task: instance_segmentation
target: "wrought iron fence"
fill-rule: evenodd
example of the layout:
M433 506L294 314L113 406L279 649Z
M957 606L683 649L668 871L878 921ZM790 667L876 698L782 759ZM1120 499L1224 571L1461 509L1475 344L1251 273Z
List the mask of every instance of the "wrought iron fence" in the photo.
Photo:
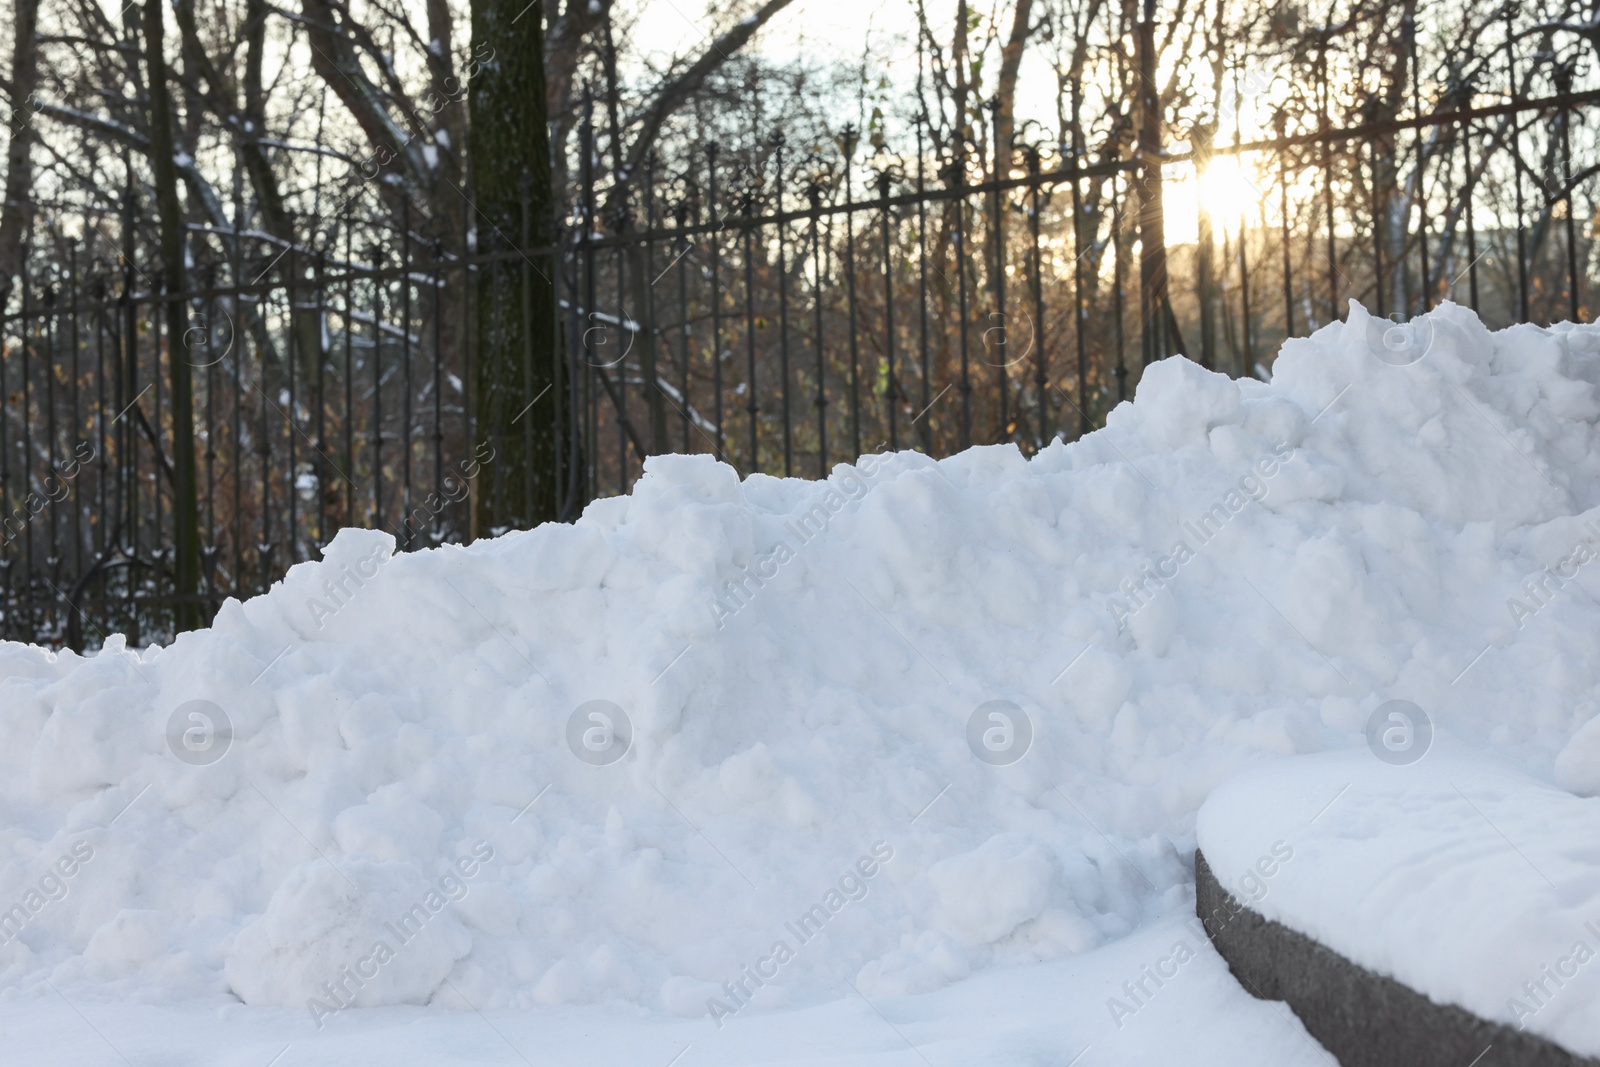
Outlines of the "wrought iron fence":
M622 370L623 388L587 392L585 467L589 494L625 491L649 451L711 451L741 470L816 477L863 451L913 446L940 456L973 444L1009 441L1028 451L1087 432L1127 395L1143 364L1177 352L1230 375L1266 375L1280 343L1339 318L1352 298L1381 316L1408 318L1448 299L1474 308L1491 324L1585 318L1597 166L1574 168L1571 145L1594 145L1592 110L1600 91L1494 105L1454 107L1406 119L1291 134L1280 116L1275 138L1176 153L1079 163L1069 149L1026 147L1015 177L978 183L928 181L923 153L879 156L867 181L852 181L850 130L832 187L785 163L782 141L772 141L736 193L718 180L726 166L714 144L663 183L674 199L661 204L654 174L645 182L645 231L601 234L591 189L580 206L568 291L577 369ZM1227 159L1252 201L1242 216L1227 220L1204 196L1196 198L1195 237L1167 247L1172 214L1160 195L1216 168Z
M1596 184L1594 107L1600 91L1570 91L1483 104L1481 91L1447 94L1436 111L1342 128L1279 117L1273 138L1165 154L1152 146L1093 161L1067 144L1020 144L1008 178L968 182L967 151L935 156L919 123L904 152L857 157L860 137L846 129L834 158L788 150L781 139L694 150L670 166L652 161L632 201L605 218L592 166L553 248L510 247L455 257L418 237L404 218L324 219L315 244L290 247L258 232L209 229L228 256L190 269L190 292L163 293L158 255L131 190L117 211L35 233L30 273L0 325L0 602L4 636L84 649L120 630L134 642L169 637L174 624L172 420L163 390L172 359L193 367L204 609L260 592L350 524L391 530L406 549L476 536L470 498L499 476L472 398L476 280L489 271L553 270L565 328L556 352L571 391L551 408L562 443L558 493L569 520L593 497L627 490L652 452L712 452L743 472L815 477L863 452L912 447L940 456L974 444L1010 442L1028 452L1091 431L1131 391L1146 363L1178 351L1228 375L1267 375L1279 343L1336 319L1352 297L1382 315L1410 316L1453 298L1496 324L1586 317ZM181 336L163 328L161 310L176 297L190 318ZM1224 197L1184 192L1220 173L1237 183ZM1180 205L1194 213L1192 233L1169 241ZM594 158L593 124L584 124L581 153Z

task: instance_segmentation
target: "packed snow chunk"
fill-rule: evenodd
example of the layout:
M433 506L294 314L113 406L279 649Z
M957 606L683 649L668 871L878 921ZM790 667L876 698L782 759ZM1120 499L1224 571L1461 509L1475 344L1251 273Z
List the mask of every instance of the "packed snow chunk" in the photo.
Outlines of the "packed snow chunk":
M430 808L410 798L397 797L386 802L369 803L346 809L337 816L334 822L335 839L346 854L366 854L392 861L429 860L435 855L443 828L443 820Z
M1555 773L1557 783L1567 790L1582 796L1600 796L1600 714L1594 714L1572 737L1556 758Z
M1243 411L1238 385L1226 376L1209 371L1186 359L1167 359L1146 368L1138 388L1140 425L1166 447L1175 451L1187 445L1205 443L1212 428L1240 421Z
M1056 862L1037 843L1020 834L997 834L975 850L937 863L928 872L941 904L956 933L974 942L994 942L1005 936L1022 923L1039 915L1050 898L1051 889L1058 876Z
M459 859L460 870L448 869L430 882L413 865L356 856L335 864L325 860L312 861L291 872L272 897L266 911L242 929L227 956L224 971L229 987L247 1004L310 1008L317 1016L351 1005L364 1007L427 1002L456 965L472 949L472 938L451 908L470 892L469 872L476 873L479 861L493 852L486 844L478 856Z
M1482 1018L1537 1033L1580 1055L1600 1055L1600 858L1600 799L1579 798L1531 777L1506 761L1439 742L1418 761L1403 764L1380 758L1382 734L1373 747L1283 759L1241 773L1215 789L1198 813L1197 842L1224 889L1260 913L1300 932L1361 966L1394 979L1439 1003L1456 1005Z
M139 964L153 959L165 952L170 918L160 911L147 909L121 909L112 920L103 925L92 935L84 949L84 958L91 962L117 964Z

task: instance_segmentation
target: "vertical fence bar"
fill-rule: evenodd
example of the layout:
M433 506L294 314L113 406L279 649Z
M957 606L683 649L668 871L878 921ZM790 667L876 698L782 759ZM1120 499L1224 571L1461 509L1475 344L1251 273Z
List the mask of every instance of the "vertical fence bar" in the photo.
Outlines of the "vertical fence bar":
M13 500L18 498L11 485L10 401L12 394L9 379L9 370L13 362L10 358L0 359L0 511L7 515L14 513ZM28 634L15 626L18 613L13 586L13 574L16 562L14 553L15 539L10 530L0 529L0 580L4 584L0 592L0 604L5 609L0 621L0 636L8 636L17 640L27 640ZM16 320L19 348L24 342L25 320L20 317ZM27 270L23 270L21 283L25 286ZM0 331L0 345L4 345L5 335ZM22 247L25 258L28 246L25 242ZM23 258L24 267L32 266Z
M1197 194L1197 237L1195 255L1195 280L1200 332L1200 365L1208 369L1217 369L1217 291L1215 242L1213 218L1204 196ZM1201 139L1197 144L1194 171L1197 188L1212 156L1212 145Z
M28 339L28 309L29 271L23 271L19 280L19 315L16 321L16 357L4 361L5 367L18 365L19 383L14 390L8 386L4 396L9 421L11 400L15 397L19 402L17 417L19 429L14 443L7 434L5 458L6 501L8 512L27 496L25 452L16 456L15 479L20 485L13 484L12 448L21 446L28 427L28 413L25 406L20 406L20 398L26 378L24 369ZM17 537L7 541L8 625L14 621L22 623L15 632L24 640L32 630L32 621L28 613L28 589L31 579L26 560L27 532L25 527ZM22 262L31 267L31 243L28 232L31 227L26 225L22 247ZM20 598L12 584L14 580L21 583Z
M205 313L203 318L204 342L206 348L204 425L205 429L205 452L204 456L206 485L205 508L205 529L201 547L202 559L201 587L209 594L216 592L215 569L220 547L216 529L216 488L217 428L216 423L217 365L220 359L214 358L216 297L208 293L204 301ZM216 289L216 271L209 267L206 274L206 288L212 291ZM209 623L212 604L208 602L206 619ZM233 339L230 329L228 340L231 347Z
M584 383L583 394L584 419L583 446L584 485L590 499L598 495L598 487L596 365L590 339L589 324L593 322L597 286L593 240L596 218L594 164L594 140L592 99L586 92L583 124L581 128L582 237L579 248L583 265L583 282L582 305L577 326L581 330Z
M575 517L582 502L587 485L585 473L585 395L589 377L582 363L583 348L580 309L582 301L580 291L582 265L579 258L581 236L575 235L562 243L568 251L564 257L566 269L562 272L567 285L566 346L569 375L567 405L570 426L569 433L567 497L563 501L562 517L564 521Z
M1375 305L1380 318L1387 316L1383 266L1383 207L1380 201L1380 160L1376 139L1369 144L1370 190L1370 208L1372 219L1375 292Z
M313 269L314 275L313 287L317 345L313 357L315 361L314 378L315 434L313 478L317 497L316 505L317 521L316 544L319 551L330 539L327 504L329 472L326 409L327 323L326 264L325 244L314 253Z
M137 416L132 410L141 395L137 387L137 304L134 293L134 281L136 246L135 213L136 203L130 168L127 174L122 207L122 287L119 302L121 333L118 381L123 384L118 399L121 445L119 449L125 506L122 510L127 532L127 550L130 560L139 559L138 486L138 444L135 423ZM137 609L135 572L130 568L126 573L124 591L130 643L138 646L140 626Z
M95 343L97 408L96 427L96 481L99 521L94 528L94 545L97 563L105 559L110 546L109 527L111 515L108 499L109 460L107 452L108 404L104 318L107 295L103 274L96 271L93 296L96 307L92 319ZM4 410L3 406L4 380L0 375L0 457L4 456ZM99 599L104 612L105 582L103 571L99 583ZM0 466L0 501L4 500L4 472Z
M445 285L445 269L443 259L443 242L436 236L432 243L432 269L431 274L434 363L433 392L434 497L439 503L439 509L433 516L430 532L432 541L436 544L443 540L443 521L445 494L442 453L444 440L442 391L444 382L443 327L443 292ZM557 471L559 477L560 465L560 434L557 432ZM473 449L473 442L464 439L462 443L464 450ZM555 409L560 410L559 398Z
M952 164L956 196L952 203L954 214L953 242L958 280L958 314L960 361L960 372L958 388L961 404L960 447L963 451L972 444L971 413L971 391L969 344L969 318L967 280L967 244L965 216L966 202L966 142L963 134L956 137L956 157Z
M664 407L665 393L661 386L658 358L662 340L656 312L654 254L656 219L655 196L657 156L652 150L647 159L643 186L646 236L643 241L642 262L636 270L635 287L642 295L639 299L639 335L645 343L640 356L643 394L649 417L649 453L658 454L667 451L667 433Z
M151 362L150 377L153 416L149 421L151 444L150 494L153 516L150 544L153 557L163 558L174 542L164 538L162 483L162 457L169 454L162 444L162 412L166 410L163 398L163 340L167 291L164 276L158 275L161 299L151 301L149 329ZM158 599L164 595L159 587L153 583L152 591ZM153 603L171 605L171 601L157 599ZM159 619L163 624L170 615ZM173 339L165 338L169 347Z
M80 418L80 346L81 340L79 327L77 241L69 239L68 246L67 298L66 309L71 356L69 361L71 377L69 396L70 415L68 439L64 442L68 455L74 455L77 447L83 440ZM73 563L72 582L75 589L77 578L83 574L82 503L77 492L68 485L63 485L63 493L69 493L72 501L71 521L73 545ZM69 617L76 619L76 614L69 602ZM58 467L56 477L62 478ZM79 651L82 647L80 636Z
M520 286L506 284L506 272L510 266L503 257L511 242L498 227L493 227L490 232L479 236L476 250L479 270L487 272L487 281L481 288L491 296L488 308L479 307L479 318L487 318L494 333L503 338L508 330L510 313L504 305L508 293L514 293L519 301L522 295ZM505 447L509 429L506 423L506 406L502 399L509 385L496 369L493 385L485 384L485 409L492 413L492 422L479 428L496 453ZM505 464L496 463L487 469L488 493L495 498L502 498L507 491L508 473ZM526 375L526 353L519 361ZM491 528L486 534L493 537L495 531Z
M1561 141L1562 193L1565 204L1565 230L1567 262L1569 313L1570 322L1579 322L1579 279L1574 215L1576 206L1574 194L1571 163L1570 124L1573 111L1564 107L1560 114L1559 124ZM1564 93L1571 87L1569 81L1560 87Z
M1127 172L1119 171L1112 175L1109 182L1112 200L1113 219L1112 230L1112 241L1114 249L1114 288L1113 311L1116 360L1115 371L1118 404L1127 399L1127 383L1128 371L1125 358L1126 337L1124 296L1126 247L1121 208L1122 202L1122 183L1118 179ZM1081 421L1080 426L1089 425L1086 407L1080 414Z
M760 406L758 396L754 278L754 226L752 221L757 209L757 190L751 189L746 194L743 204L745 218L743 226L743 244L747 362L746 397L750 448L746 469L752 472L760 471L759 440L759 420Z
M534 341L530 327L533 317L532 284L527 249L530 243L531 208L529 183L525 179L519 183L518 214L518 261L507 261L507 266L516 271L516 296L521 325L519 331L522 341L522 396L533 397L532 381L534 358ZM520 420L524 461L520 490L523 507L530 509L522 513L526 522L530 522L535 490L535 474L531 460L533 453L533 419L527 417L532 407L525 407L516 414L502 432L508 434ZM409 504L404 514L410 515Z
M1523 164L1521 151L1522 125L1519 114L1513 113L1510 118L1511 137L1510 146L1514 180L1516 265L1518 288L1518 321L1527 322L1530 316L1529 277L1526 246L1524 193L1522 176ZM1518 8L1517 0L1507 0L1505 7L1506 36L1505 47L1508 99L1514 105L1519 98L1514 49L1516 36L1514 22Z
M297 480L298 476L296 430L298 369L297 365L301 356L299 341L300 331L297 327L299 266L295 250L292 245L288 252L288 280L285 297L288 328L288 404L284 415L287 433L287 458L285 470L285 479L287 502L287 565L292 566L300 560Z
M626 494L630 478L630 464L628 453L630 423L627 404L628 369L626 356L638 337L637 329L630 330L630 321L637 328L638 319L630 320L626 312L626 250L619 243L613 257L616 288L617 341L621 349L621 354L615 364L617 371L615 403L617 428L618 466L618 495ZM625 200L619 208L620 229L626 234L630 212ZM642 315L642 309L634 308L635 315Z
M57 366L56 337L58 321L58 293L56 281L52 280L45 288L43 317L41 322L44 344L44 357L42 365L45 379L44 403L47 440L45 451L47 469L53 474L57 466L57 440L59 433L57 418L56 395ZM51 507L50 512L50 538L45 560L51 581L59 585L61 559L60 550L59 509ZM176 340L169 337L169 346ZM30 471L33 465L30 455Z
M31 353L30 332L32 324L29 274L25 271L21 280L21 395L22 449L19 464L20 495L25 501L32 491L33 448L33 428L34 422L31 399ZM25 630L36 630L34 587L35 577L34 532L30 523L23 530L22 574L25 600ZM31 239L25 242L25 259L31 251Z
M231 422L232 448L233 564L231 592L241 599L245 596L244 571L244 525L243 484L245 468L243 457L243 406L242 365L245 358L245 346L241 343L230 368L233 401ZM233 239L230 243L230 275L236 289L241 286L243 249L240 231L243 214L241 194L236 187L234 200ZM243 320L243 295L234 301L235 313Z
M1287 116L1280 110L1275 118L1279 144L1277 148L1279 163L1283 292L1285 307L1285 336L1291 337L1295 335L1294 322L1288 184L1287 151L1282 144L1286 127Z
M1465 191L1465 217L1468 247L1469 304L1476 314L1479 310L1479 304L1477 236L1474 205L1476 182L1476 172L1470 144L1472 132L1472 125L1469 119L1463 123L1461 141Z
M1238 216L1237 259L1240 278L1241 310L1240 349L1237 376L1241 378L1251 375L1253 360L1251 334L1248 262L1246 245L1248 229L1246 212L1241 211ZM1242 141L1241 114L1244 106L1239 77L1241 68L1235 64L1233 71L1235 105L1233 111L1233 132L1232 143L1235 160L1242 172L1244 160L1240 149Z
M826 413L828 402L825 385L824 323L823 314L824 268L820 238L820 189L814 183L808 192L811 208L810 231L813 264L814 350L816 365L815 398L813 402L817 413L818 456L817 479L825 478L827 474L827 436Z
M272 567L271 506L270 487L271 483L270 426L268 419L270 382L265 352L262 351L258 374L257 390L261 397L257 447L260 470L259 511L260 529L256 544L257 592L265 593L270 586ZM271 298L271 287L263 290L261 303L264 307Z
M686 257L694 242L689 238L683 237L689 248L682 249L676 258L676 271L678 287L678 300L680 355L680 409L683 452L688 453L692 451L691 430L692 426L691 411L692 405L690 379L690 339L692 331L689 316ZM676 215L679 229L684 229L688 218L687 205L680 204Z
M353 233L347 216L345 238L344 299L343 303L344 365L343 377L344 393L343 425L344 469L347 476L344 489L345 502L344 522L351 525L356 524L355 447L355 413L353 388L355 375L354 332L355 270L354 266Z
M68 286L68 311L70 324L71 366L72 379L70 388L71 428L69 439L66 443L69 453L75 456L78 446L84 441L80 402L80 352L81 342L79 318L78 240L73 240L69 245ZM74 545L73 586L84 573L82 522L82 501L74 486L71 492L72 506L72 533Z
M410 197L409 189L402 187L400 251L400 264L402 384L402 426L398 436L402 451L402 476L403 482L401 520L395 529L402 530L413 509L412 447L413 417L413 390L410 328L412 323Z
M1075 114L1071 150L1073 235L1073 308L1079 424L1078 437L1083 437L1091 431L1091 420L1089 415L1087 353L1086 349L1087 309L1084 297L1084 257L1087 253L1083 239L1083 201L1081 172L1080 133L1076 117L1078 103L1076 93L1074 99ZM1120 274L1121 261L1119 252L1118 269ZM1125 375L1125 367L1118 373ZM1111 179L1114 186L1115 175Z
M888 443L891 451L898 451L897 410L899 398L895 361L893 302L893 276L891 226L891 210L889 202L891 175L886 169L877 176L879 184L885 308L885 323L884 328L886 368L885 398L887 410Z
M1324 206L1327 227L1326 238L1329 323L1339 320L1337 249L1335 209L1333 194L1331 124L1328 110L1329 96L1327 76L1327 31L1322 31L1319 37L1318 64L1318 86L1320 149Z
M1007 314L1005 275L1005 248L1007 232L1005 208L1008 200L1000 190L998 182L1010 176L999 172L1003 146L996 141L995 146L995 186L991 194L991 229L993 236L992 288L1001 344L1000 358L996 367L999 418L995 437L997 442L1014 440L1013 423L1010 418L1008 365L1010 361L1010 332ZM999 107L997 100L992 106L997 117Z
M721 300L719 284L720 264L720 235L722 224L718 217L717 144L707 146L708 190L708 216L713 225L710 235L710 282L712 325L712 348L711 353L713 388L713 417L715 421L715 441L718 459L726 461L726 450L724 429L721 360Z
M855 252L852 172L853 154L856 140L854 127L847 126L844 131L845 144L843 165L846 238L846 260L845 265L847 297L848 346L850 365L850 421L852 446L851 463L861 454L861 412Z
M1050 407L1047 347L1045 333L1046 326L1042 275L1040 157L1038 149L1030 146L1027 152L1027 168L1030 181L1028 207L1034 313L1033 343L1035 350L1035 371L1034 380L1037 402L1035 437L1036 449L1042 449L1054 436Z
M1426 183L1428 154L1425 130L1419 127L1416 132L1416 198L1418 209L1418 237L1422 302L1421 309L1425 312L1432 309L1434 297L1429 247L1429 219ZM1413 115L1420 118L1422 114L1420 95L1420 75L1415 20L1407 17L1405 32L1410 58L1412 101Z
M9 370L13 359L0 359L0 511L7 515L14 512L13 501L16 497L10 483L10 438L9 425L11 420ZM28 635L15 627L17 612L13 589L14 551L15 539L9 530L0 529L0 576L0 604L5 612L0 618L0 637L8 636L17 640L26 640ZM16 321L20 346L25 323L20 317ZM4 345L5 335L0 331L0 345ZM23 262L25 267L30 266L25 258Z
M1248 226L1245 212L1240 212L1238 220L1237 255L1240 282L1241 338L1240 359L1237 375L1241 378L1251 375L1254 362L1252 339L1251 309L1247 247ZM1240 140L1238 127L1236 122L1234 143L1237 149Z
M779 309L779 348L781 383L782 432L785 477L792 477L792 450L791 377L789 355L788 291L788 267L786 258L785 175L783 164L784 139L780 133L775 142L776 171L775 176L775 211L778 217L776 232Z
M371 249L369 275L372 286L372 379L373 389L369 419L369 447L371 451L373 487L373 505L371 528L383 529L382 402L382 334L385 315L385 289L381 277L386 251L379 242Z
M573 392L570 370L570 347L563 344L566 338L560 311L560 288L563 276L571 276L565 269L565 258L562 254L564 228L559 217L555 219L545 219L543 229L549 240L548 252L537 254L548 264L551 305L549 346L551 383L551 430L553 441L552 499L557 521L563 521L571 511L568 502L571 484L566 475L570 440L567 416L569 405L565 401ZM436 534L435 541L443 538Z
M478 396L477 365L473 355L475 340L479 336L473 312L476 307L474 266L469 258L477 249L472 231L472 214L464 212L461 218L460 253L455 259L459 274L460 337L459 341L462 403L459 423L463 453L470 455L484 439L480 431L487 433L487 428L478 425L476 402ZM463 537L467 540L475 539L479 534L476 504L480 490L475 482L463 483L462 497L463 515ZM571 304L576 315L577 300L575 294Z
M921 409L917 419L923 450L932 453L929 416L931 383L928 335L927 263L925 185L924 116L919 115L917 122L917 149L916 174L917 210L919 330L918 336L920 368L922 385Z

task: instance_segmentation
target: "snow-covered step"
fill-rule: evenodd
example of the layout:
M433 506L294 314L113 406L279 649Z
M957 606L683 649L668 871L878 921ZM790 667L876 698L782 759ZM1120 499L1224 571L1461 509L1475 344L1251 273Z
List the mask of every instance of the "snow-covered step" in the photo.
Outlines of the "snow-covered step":
M1245 986L1264 998L1287 1001L1343 1066L1389 1064L1565 1067L1600 1064L1600 800L1580 798L1481 755L1437 749L1414 763L1395 765L1363 749L1289 758L1264 764L1228 780L1211 794L1197 816L1197 909L1214 943Z

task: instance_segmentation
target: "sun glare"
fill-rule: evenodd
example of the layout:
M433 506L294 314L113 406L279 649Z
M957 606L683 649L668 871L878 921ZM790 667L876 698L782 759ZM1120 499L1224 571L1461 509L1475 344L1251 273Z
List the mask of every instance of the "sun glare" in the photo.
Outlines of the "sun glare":
M1214 158L1200 177L1198 193L1200 203L1212 218L1214 227L1236 233L1245 217L1256 212L1263 194L1261 184L1251 168L1232 155Z

